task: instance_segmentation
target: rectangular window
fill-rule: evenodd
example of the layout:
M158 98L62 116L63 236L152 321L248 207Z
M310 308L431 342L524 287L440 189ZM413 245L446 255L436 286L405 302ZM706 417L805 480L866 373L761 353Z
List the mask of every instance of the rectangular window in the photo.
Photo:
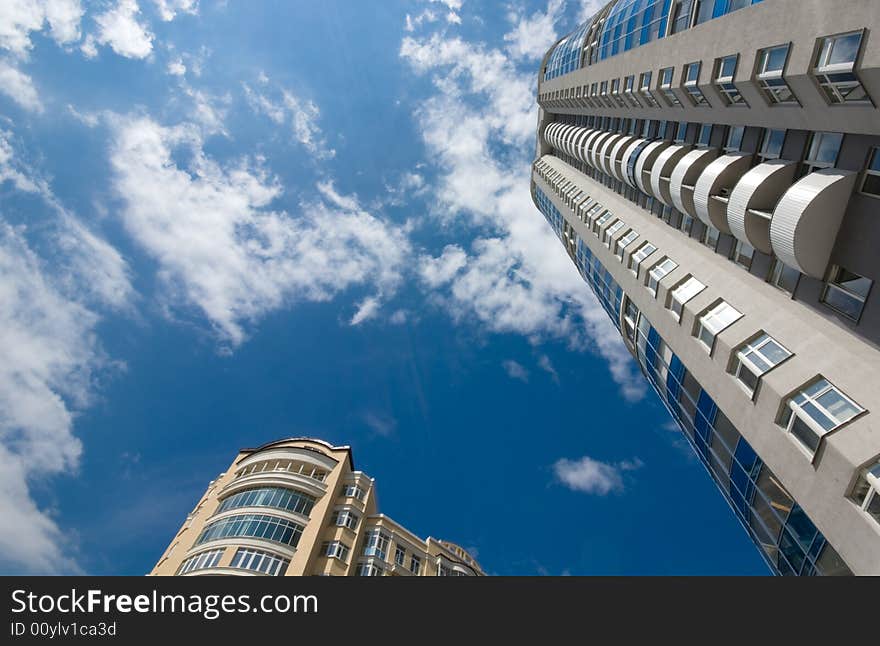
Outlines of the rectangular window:
M875 522L880 523L880 461L879 461L862 470L853 492L852 497L865 513L867 513Z
M645 259L657 250L657 248L649 242L644 242L630 257L628 263L628 268L637 276L641 264Z
M831 269L820 300L825 304L850 319L856 321L860 318L873 282L872 280L859 275L835 265Z
M716 251L720 237L720 231L712 226L707 226L704 236L702 240L703 244L712 250Z
M222 557L225 550L223 548L202 552L185 560L178 571L177 575L183 575L189 572L204 569L216 567Z
M787 401L781 421L782 426L800 442L810 454L815 455L822 437L850 420L864 410L824 378L820 378Z
M332 517L332 523L337 526L347 527L347 528L355 531L360 517L349 510L337 510Z
M390 537L383 532L377 529L372 529L367 532L363 554L366 556L376 556L382 560L386 560L388 547L390 542Z
M619 107L626 108L627 106L623 98L620 93L620 79L613 79L611 82L611 94L614 100Z
M290 560L268 552L246 548L239 548L233 558L231 563L231 567L241 569L249 570L272 576L280 576L285 574Z
M844 136L842 133L820 132L816 132L812 134L810 146L801 168L801 177L815 171L827 168L833 168L836 164L842 142Z
M640 77L640 84L639 91L646 104L650 107L658 107L658 104L651 91L652 72L648 71L649 72L642 73Z
M605 230L602 235L602 241L604 245L610 249L611 247L612 237L621 229L626 225L622 220L617 220L609 226Z
M322 546L322 552L329 558L336 558L343 562L347 562L347 560L350 550L349 546L346 545L339 541L332 541L330 542L325 542Z
M658 88L669 104L671 106L683 107L680 101L672 88L672 85L674 77L674 68L670 67L660 70L658 82L659 83Z
M395 563L400 566L403 567L405 563L405 557L406 555L405 548L398 544L395 547Z
M697 145L703 147L709 147L711 142L712 128L712 124L703 124L700 128L697 141Z
M798 100L793 93L784 78L784 72L788 57L790 46L787 44L760 50L758 54L756 76L759 87L767 100L771 104L798 104Z
M761 148L758 154L762 161L780 158L786 135L786 131L777 129L765 129L763 136Z
M364 501L366 494L363 489L353 484L349 484L345 486L343 493L344 497L352 497L360 501Z
M715 87L721 95L726 105L731 106L739 105L746 106L747 104L744 98L734 82L734 78L738 64L738 54L716 59L715 64L715 74L714 83Z
M755 252L755 250L752 246L745 242L737 240L736 244L733 249L731 255L731 259L738 265L744 268L748 271L751 267Z
M769 283L793 295L801 276L800 272L786 265L776 258L770 273Z
M819 50L813 73L829 103L833 104L856 103L870 103L870 99L855 72L855 64L858 57L862 39L862 31L821 38Z
M696 336L711 352L717 335L742 317L741 313L724 301L721 301L710 309L699 319Z
M614 254L617 258L622 261L625 248L632 243L635 239L639 237L638 233L632 230L630 230L619 238L615 244Z
M737 360L734 375L750 394L754 394L761 377L793 354L770 336L765 333L746 344L736 354Z
M862 183L861 190L862 193L873 197L880 197L880 148L873 148L870 152L868 162Z
M705 285L689 274L672 292L667 307L672 313L675 319L680 321L684 304L693 298L698 294L705 289Z
M676 262L665 256L650 270L647 281L647 288L656 299L659 283L664 277L676 269L678 266Z
M642 107L635 93L635 75L631 75L624 78L624 93L627 100L632 107Z
M673 141L676 143L683 143L687 136L687 130L688 126L687 122L678 122L675 134Z
M727 135L724 148L724 152L731 152L740 151L745 131L745 126L730 126L727 131Z
M357 576L366 577L375 577L383 575L383 569L377 565L372 563L359 563L357 571Z
M410 561L410 570L414 575L420 575L422 562L420 557L412 555Z
M683 76L683 85L685 92L696 107L711 107L704 94L698 86L701 67L701 62L695 62L684 65Z

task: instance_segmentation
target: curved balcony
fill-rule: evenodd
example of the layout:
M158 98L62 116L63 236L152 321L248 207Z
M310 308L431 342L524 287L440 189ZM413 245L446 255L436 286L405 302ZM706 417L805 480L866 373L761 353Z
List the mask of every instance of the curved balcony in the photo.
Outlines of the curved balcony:
M662 151L658 156L651 169L650 178L652 193L655 197L668 206L672 206L672 198L670 190L670 183L672 171L687 153L691 150L692 146L685 144L673 144Z
M717 158L708 165L697 180L693 194L695 214L704 224L709 225L725 233L730 233L727 215L729 200L734 187L743 175L748 171L752 161L752 155L748 153L730 153Z
M597 157L598 167L600 171L608 175L611 175L610 166L610 158L611 152L618 142L625 139L625 135L617 134L611 134L613 135L605 139Z
M634 178L628 171L632 162L637 161L633 159L640 147L647 143L647 139L639 138L631 142L624 150L621 160L621 179L633 188L637 187Z
M550 124L545 128L543 137L546 144L551 147L558 149L558 141L555 135L563 124L556 122Z
M772 253L770 238L770 222L774 208L783 194L792 184L797 166L797 162L782 160L773 160L758 165L746 172L731 192L727 210L727 219L730 231L737 239L750 245L763 253Z
M700 148L688 152L679 162L672 171L670 178L670 193L673 203L678 210L693 217L697 216L694 201L695 186L701 173L719 156L720 150L712 148Z
M560 140L561 148L567 155L572 155L572 150L571 145L572 145L574 136L579 129L577 126L569 125L563 128L560 132Z
M649 143L642 151L636 162L634 177L639 189L648 195L654 197L655 195L652 190L650 180L652 169L659 155L671 145L668 141L661 140Z
M256 487L269 487L274 486L298 490L318 498L326 493L327 487L325 483L316 480L306 475L280 469L276 470L270 470L253 472L236 478L227 484L221 492L224 497L231 495L239 491Z
M782 262L814 278L823 279L838 232L858 174L854 172L837 169L824 169L809 174L788 189L775 208L770 224L770 240L773 251Z
M625 175L625 167L623 167L623 172L621 163L624 152L635 139L634 136L626 135L618 140L611 149L608 164L609 174L622 182Z
M595 141L602 135L605 134L602 130L595 129L585 138L582 144L580 160L588 165L592 165L590 159L591 151Z
M597 170L601 170L601 166L599 164L599 154L603 148L604 144L615 134L602 131L592 142L589 155L590 165Z
M580 161L586 163L584 151L584 145L587 139L594 130L585 128L581 130L581 132L577 134L574 140L573 147L574 157Z

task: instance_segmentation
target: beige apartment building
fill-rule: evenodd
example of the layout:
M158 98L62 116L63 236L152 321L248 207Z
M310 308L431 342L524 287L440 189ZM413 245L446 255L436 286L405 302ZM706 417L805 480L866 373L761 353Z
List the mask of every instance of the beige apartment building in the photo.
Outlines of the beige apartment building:
M314 438L292 438L272 442L253 449L242 449L227 470L212 481L149 575L159 576L234 575L304 576L309 575L342 576L484 576L479 564L464 549L452 543L430 537L422 539L378 510L374 479L355 469L350 446L336 446Z

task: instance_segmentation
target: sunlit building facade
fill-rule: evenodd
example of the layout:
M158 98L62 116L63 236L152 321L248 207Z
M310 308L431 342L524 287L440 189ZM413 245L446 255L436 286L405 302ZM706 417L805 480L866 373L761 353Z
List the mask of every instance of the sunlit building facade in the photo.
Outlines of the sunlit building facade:
M880 2L870 0L615 0L551 48L542 62L538 88L539 115L537 148L531 183L533 199L613 321L650 382L773 572L785 575L880 574L880 295L874 285L880 276L880 40Z
M328 576L480 576L484 574L475 559L464 549L452 543L431 538L422 539L378 510L374 480L355 468L350 448L310 438L294 438L273 442L254 449L242 449L228 469L212 481L152 571L150 575Z

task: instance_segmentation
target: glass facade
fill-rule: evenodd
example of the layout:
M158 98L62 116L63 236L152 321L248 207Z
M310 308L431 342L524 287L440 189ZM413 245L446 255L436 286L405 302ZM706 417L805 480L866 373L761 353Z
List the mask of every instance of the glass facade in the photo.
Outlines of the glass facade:
M619 0L608 10L604 9L557 44L549 57L544 74L545 81L558 77L580 68L588 62L592 64L689 28L694 25L722 16L763 0ZM605 21L598 30L597 41L588 56L584 56L587 35L597 18L607 10Z
M576 263L581 274L590 285L618 329L622 316L627 322L626 336L631 340L641 369L679 426L695 452L774 573L784 575L847 575L852 573L841 558L758 455L663 339L651 323L623 293L608 271L581 238L572 231L568 235L576 237ZM550 224L564 220L556 207L540 189L536 188L537 203Z
M269 507L292 512L308 516L315 503L315 498L304 493L280 487L268 487L251 489L235 493L222 501L217 511L219 513L232 509L244 507Z
M195 546L210 541L236 537L249 537L268 540L295 547L298 542L303 530L303 526L275 516L256 514L242 514L221 519L208 524L196 540Z

